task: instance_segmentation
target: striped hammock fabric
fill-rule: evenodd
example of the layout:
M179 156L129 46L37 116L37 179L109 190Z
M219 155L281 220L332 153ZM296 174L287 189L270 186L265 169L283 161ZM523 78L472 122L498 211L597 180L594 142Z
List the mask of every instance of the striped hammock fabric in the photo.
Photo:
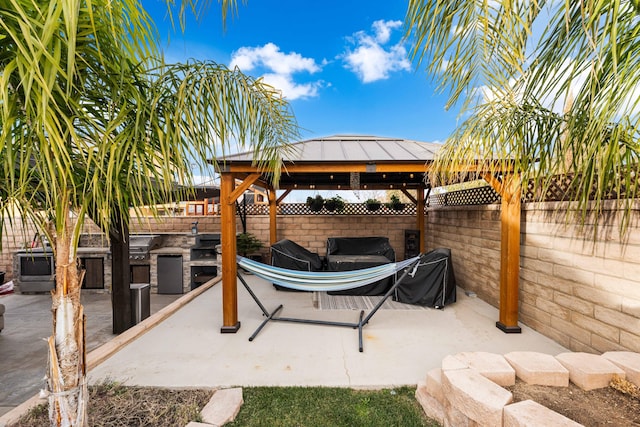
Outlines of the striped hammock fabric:
M357 270L343 271L330 271L314 272L285 269L261 263L241 256L237 256L237 265L265 280L287 288L306 291L338 291L352 289L372 283L390 276L416 262L421 256L397 262Z

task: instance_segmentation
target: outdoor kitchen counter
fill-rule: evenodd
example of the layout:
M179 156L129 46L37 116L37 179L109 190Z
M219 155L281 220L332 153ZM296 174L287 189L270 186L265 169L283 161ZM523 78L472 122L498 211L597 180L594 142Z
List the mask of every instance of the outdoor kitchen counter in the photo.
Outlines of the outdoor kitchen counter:
M82 246L77 249L77 255L80 256L88 254L107 254L110 252L110 248L108 247L94 246Z
M154 249L149 252L152 254L158 254L162 255L167 254L173 254L180 255L184 253L185 251L189 252L189 248L173 247L163 247L155 249Z

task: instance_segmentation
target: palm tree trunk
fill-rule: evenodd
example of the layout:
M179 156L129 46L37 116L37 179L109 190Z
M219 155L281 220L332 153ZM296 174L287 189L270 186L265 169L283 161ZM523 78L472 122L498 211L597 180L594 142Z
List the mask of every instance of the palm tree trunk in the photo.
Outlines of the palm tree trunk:
M86 380L85 349L85 320L83 308L80 302L80 291L83 274L78 266L72 247L73 240L71 235L72 225L67 211L65 216L66 220L62 230L58 230L55 241L56 257L56 289L52 292L53 334L48 340L49 356L47 379L50 422L52 426L87 426L86 410L88 397Z
M113 334L119 334L127 330L133 326L130 293L130 274L129 247L129 230L127 222L120 213L116 213L114 220L114 224L111 228L110 235L112 259L112 307L113 329Z

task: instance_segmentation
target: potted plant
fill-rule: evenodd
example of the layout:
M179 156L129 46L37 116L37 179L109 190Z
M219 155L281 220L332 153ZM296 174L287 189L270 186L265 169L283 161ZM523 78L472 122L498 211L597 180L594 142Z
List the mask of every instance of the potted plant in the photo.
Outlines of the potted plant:
M339 196L335 196L325 200L324 205L327 210L332 212L334 211L339 212L343 211L345 207L345 203L343 199Z
M263 243L255 236L251 233L239 233L236 238L237 252L245 257L249 256L257 252L264 247Z
M376 211L381 207L382 203L378 200L374 198L370 198L365 201L365 205L367 210L372 211Z
M405 208L405 204L401 202L399 198L395 193L390 196L390 200L387 204L386 202L386 207L393 210L399 211L404 209Z
M312 212L317 212L321 210L324 204L324 200L322 196L318 194L314 197L307 197L306 204Z

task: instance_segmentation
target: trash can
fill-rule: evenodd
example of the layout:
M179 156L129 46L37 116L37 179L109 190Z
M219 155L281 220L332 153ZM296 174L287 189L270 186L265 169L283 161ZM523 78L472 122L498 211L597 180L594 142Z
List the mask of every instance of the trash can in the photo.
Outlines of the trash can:
M150 283L135 283L130 285L131 303L131 307L133 324L135 325L150 316Z

